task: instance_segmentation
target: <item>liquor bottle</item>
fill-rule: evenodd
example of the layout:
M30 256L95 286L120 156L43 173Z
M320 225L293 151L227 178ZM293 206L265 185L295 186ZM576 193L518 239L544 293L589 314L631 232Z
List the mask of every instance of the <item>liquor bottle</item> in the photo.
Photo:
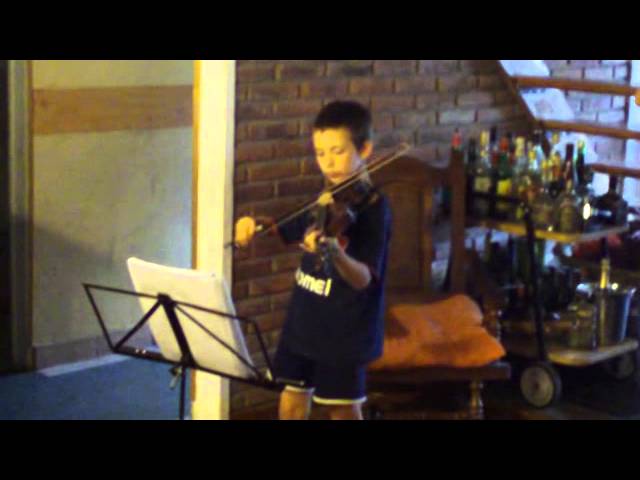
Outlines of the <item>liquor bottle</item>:
M478 152L477 151L477 142L475 138L470 138L467 145L466 164L465 171L466 169L466 211L471 213L472 211L474 199L473 195L474 187L474 176L477 165Z
M501 139L500 146L500 152L498 158L498 163L494 172L495 194L503 196L510 196L512 193L512 182L513 172L509 158L509 138L506 136ZM494 218L501 220L507 220L509 217L511 203L497 199L494 214Z
M584 140L579 140L577 144L577 152L575 164L575 178L576 180L574 188L577 197L581 212L583 221L583 230L588 230L588 226L593 212L594 192L591 186L592 175L585 163L585 151L586 145Z
M515 162L512 192L512 196L518 198L523 201L528 201L529 192L532 187L532 182L530 168L529 160L525 153L525 141L524 137L518 137L516 140ZM522 205L518 205L516 208L512 208L512 220L518 220L522 219L523 213Z
M617 190L618 186L618 178L614 175L609 175L609 191L602 196L598 197L594 202L594 210L595 215L601 223L610 226L619 226L626 225L627 221L628 208L628 204L620 195Z
M482 131L480 137L480 154L473 173L473 192L478 193L486 194L490 193L491 185L490 145L490 135L488 131ZM485 218L489 216L490 210L490 202L488 198L475 197L473 201L471 212L477 218Z
M554 215L555 203L550 193L551 178L550 171L548 164L545 164L545 169L543 172L543 176L541 188L539 192L531 204L532 216L533 222L536 229L547 231L553 231L554 227Z
M583 218L581 209L581 205L578 198L573 190L573 182L570 177L566 183L566 188L564 192L557 197L556 204L556 230L565 233L577 233L582 231L583 227Z

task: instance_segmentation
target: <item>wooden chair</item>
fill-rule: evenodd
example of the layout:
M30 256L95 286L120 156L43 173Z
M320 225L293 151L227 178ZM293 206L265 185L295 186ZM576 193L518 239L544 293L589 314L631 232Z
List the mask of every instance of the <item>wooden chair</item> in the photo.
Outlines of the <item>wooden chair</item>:
M374 181L388 197L392 206L394 221L387 272L387 307L402 303L426 303L440 301L448 296L467 292L466 276L474 265L479 266L480 262L466 262L472 256L465 253L465 177L462 152L452 151L451 161L442 163L430 161L423 150L414 149L391 165L374 174ZM470 385L470 402L463 412L455 414L454 418L482 419L485 414L481 394L484 381L510 379L511 370L507 363L499 361L479 368L426 367L398 370L370 371L368 377L369 400L366 411L369 418L428 418L431 413L408 407L406 394L416 393L434 382L464 382ZM451 244L449 291L443 294L432 289L432 266L434 251L433 224L434 190L443 186L449 186L451 190L450 240ZM473 285L482 287L474 292L474 298L483 297L484 309L483 325L497 337L499 297L491 294L487 278L482 281L474 281ZM474 275L481 275L481 271L476 268Z

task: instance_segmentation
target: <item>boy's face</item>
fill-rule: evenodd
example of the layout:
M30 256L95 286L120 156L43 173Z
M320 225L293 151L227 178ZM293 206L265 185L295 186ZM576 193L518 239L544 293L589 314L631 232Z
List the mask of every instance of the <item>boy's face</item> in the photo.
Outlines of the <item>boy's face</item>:
M343 181L355 171L364 166L364 160L371 154L371 142L366 142L361 152L358 152L352 141L349 130L345 128L329 128L322 130L315 130L313 133L313 143L316 156L316 160L323 174L331 184L337 184Z

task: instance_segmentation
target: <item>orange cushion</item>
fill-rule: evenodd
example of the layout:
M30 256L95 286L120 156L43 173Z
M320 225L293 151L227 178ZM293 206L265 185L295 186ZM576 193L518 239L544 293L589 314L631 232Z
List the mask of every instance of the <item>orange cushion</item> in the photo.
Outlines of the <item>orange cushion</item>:
M380 370L399 369L426 366L443 366L464 368L484 366L505 356L505 351L499 341L489 334L482 324L482 314L479 308L468 296L456 295L445 300L429 304L398 304L390 308L386 324L383 356L370 365L370 370Z

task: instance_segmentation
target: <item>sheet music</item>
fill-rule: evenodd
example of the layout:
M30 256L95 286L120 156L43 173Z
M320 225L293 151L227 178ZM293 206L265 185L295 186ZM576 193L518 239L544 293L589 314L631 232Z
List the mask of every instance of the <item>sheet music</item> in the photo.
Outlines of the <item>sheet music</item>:
M136 291L154 296L163 293L168 295L175 301L189 303L204 308L211 309L235 315L235 309L225 282L216 278L213 274L155 264L131 257L127 261L128 269ZM235 355L208 334L183 313L176 309L176 314L184 332L195 361L202 367L247 379L256 377L255 373ZM179 306L186 312L217 337L237 352L248 364L253 365L238 321L187 307ZM180 362L181 352L164 310L160 307L149 319L150 330L164 357L172 361ZM148 312L157 300L140 297L140 305L144 313Z

